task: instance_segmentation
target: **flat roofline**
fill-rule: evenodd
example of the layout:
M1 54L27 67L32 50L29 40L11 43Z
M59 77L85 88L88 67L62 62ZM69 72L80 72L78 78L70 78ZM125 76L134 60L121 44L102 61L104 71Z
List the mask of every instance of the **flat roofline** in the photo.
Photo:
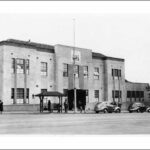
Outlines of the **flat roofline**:
M60 44L57 44L54 46L51 45L38 43L32 42L29 40L30 41L25 41L13 39L7 39L9 40L0 41L0 45L7 45L12 46L23 47L28 48L35 49L39 51L53 53L55 53L55 46L59 45L62 46L66 47L73 48L73 46L69 46ZM124 59L119 58L111 57L106 56L100 53L92 52L92 53L92 58L106 60L115 60L124 62ZM90 50L92 51L92 49L82 48L78 47L74 47L78 49Z
M149 83L137 82L132 82L125 79L126 84L127 83L138 84L148 84L149 86Z
M96 59L109 60L121 61L124 62L125 60L126 59L112 57L107 56L100 53L98 53L92 52L92 57Z
M39 51L45 52L54 53L54 46L49 45L45 44L38 43L27 41L18 40L14 39L7 39L9 40L1 41L0 40L0 45L7 45L12 46L23 47L28 48L35 49Z

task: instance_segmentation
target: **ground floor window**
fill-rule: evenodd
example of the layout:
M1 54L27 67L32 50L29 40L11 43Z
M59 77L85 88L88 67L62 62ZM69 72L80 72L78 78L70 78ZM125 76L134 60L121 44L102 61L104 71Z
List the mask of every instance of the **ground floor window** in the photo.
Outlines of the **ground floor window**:
M41 89L41 93L46 92L47 92L47 89Z
M112 94L112 98L121 98L122 96L122 91L116 90L114 91L113 89Z
M13 103L24 103L24 100L23 102L24 98L24 93L25 95L24 90L24 88L17 88L16 91L16 102L14 101ZM26 91L26 99L27 99L25 103L28 103L29 95L29 88L27 88ZM11 99L15 100L14 99L15 91L13 87L11 90Z
M98 101L99 101L99 90L95 90L94 92L95 100Z
M130 100L131 102L133 97L134 101L137 101L139 98L139 101L143 101L144 99L144 91L127 91L127 98L131 99Z

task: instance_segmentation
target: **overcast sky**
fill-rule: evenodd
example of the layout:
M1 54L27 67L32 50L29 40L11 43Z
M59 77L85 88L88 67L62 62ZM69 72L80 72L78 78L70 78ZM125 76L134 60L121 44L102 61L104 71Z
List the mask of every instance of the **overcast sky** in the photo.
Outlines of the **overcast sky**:
M92 49L92 51L101 53L107 55L107 56L123 58L125 59L125 76L127 80L135 82L146 82L150 83L150 44L150 13L132 13L127 12L123 13L115 12L117 13L106 12L108 11L92 13L91 12L77 13L73 13L68 11L67 13L60 12L56 13L52 13L48 12L43 14L42 11L34 13L13 13L8 11L4 13L0 12L0 40L5 40L11 38L22 40L30 40L34 42L38 42L53 45L58 44L73 45L73 18L77 19L76 20L76 46L86 48ZM49 10L51 7L49 4Z

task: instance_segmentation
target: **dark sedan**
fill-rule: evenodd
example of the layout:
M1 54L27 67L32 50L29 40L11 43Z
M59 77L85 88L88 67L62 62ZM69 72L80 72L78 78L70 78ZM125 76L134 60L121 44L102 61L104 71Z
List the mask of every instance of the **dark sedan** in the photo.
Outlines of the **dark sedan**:
M136 102L132 103L129 105L128 110L130 113L135 112L142 112L140 113L145 112L150 112L150 107L145 105L144 103L139 102Z
M102 112L107 113L107 112L110 113L114 112L119 113L121 112L121 108L116 105L115 105L110 102L100 102L96 104L94 109L96 113Z

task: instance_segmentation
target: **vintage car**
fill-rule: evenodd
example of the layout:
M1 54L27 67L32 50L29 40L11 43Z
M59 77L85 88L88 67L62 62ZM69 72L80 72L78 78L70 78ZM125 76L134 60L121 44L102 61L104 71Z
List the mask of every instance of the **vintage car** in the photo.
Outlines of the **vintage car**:
M150 112L150 107L145 105L144 103L138 102L133 102L135 103L131 103L128 108L128 110L130 113L135 112Z
M96 113L102 112L107 113L107 112L110 113L114 112L119 113L121 112L121 107L117 106L118 105L111 103L113 102L98 102L95 106L94 110L95 110Z

